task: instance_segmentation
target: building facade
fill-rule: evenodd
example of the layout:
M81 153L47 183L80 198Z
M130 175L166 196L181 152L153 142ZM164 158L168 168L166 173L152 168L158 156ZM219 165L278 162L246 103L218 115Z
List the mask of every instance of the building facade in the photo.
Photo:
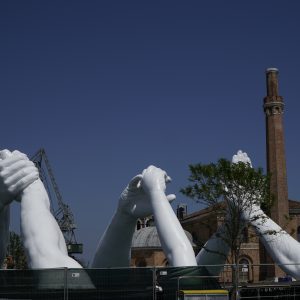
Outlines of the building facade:
M163 251L154 220L151 216L150 218L139 219L137 223L137 227L135 232L133 236L131 250L131 267L145 267L149 266L162 267L168 266L168 261ZM193 242L192 236L189 232L185 230L185 233L194 249L196 245Z
M267 171L271 176L270 188L271 193L274 197L274 205L271 209L270 217L297 240L300 241L300 202L288 199L288 191L284 139L283 115L284 109L284 104L283 97L279 95L278 69L274 68L270 68L266 70L266 81L267 95L264 99L263 109L264 109L266 124L266 149ZM242 244L241 255L239 259L241 266L241 276L244 276L245 281L251 282L282 277L286 275L279 267L273 266L274 262L267 254L263 245L259 242L259 238L251 230L245 233L244 240ZM222 221L211 209L205 209L188 215L186 213L181 220L182 227L191 233L198 247L204 244L215 231ZM231 274L223 274L225 282L230 280ZM273 264L268 266L262 266L262 264ZM230 263L229 257L227 262Z
M270 190L275 199L275 203L271 210L270 217L297 240L300 241L300 202L288 199L287 176L284 143L284 133L283 120L284 104L283 97L279 95L278 70L274 68L270 68L266 70L266 83L267 95L264 99L263 109L264 109L266 124L266 151L267 171L271 176ZM239 259L240 269L240 280L247 282L257 282L261 280L271 279L278 277L284 277L285 275L280 268L271 266L264 266L261 264L273 264L273 262L266 252L263 245L259 241L259 237L254 233L253 229L250 228L245 230ZM161 247L157 232L150 219L138 221L137 228L132 245L132 266L166 266L168 263ZM212 208L207 208L187 215L187 206L181 203L177 210L177 215L186 233L191 240L196 254L200 251L205 242L212 236L223 221L223 217L215 213ZM227 282L231 282L231 269L225 269L221 276L221 281ZM230 264L230 258L228 257L227 263Z

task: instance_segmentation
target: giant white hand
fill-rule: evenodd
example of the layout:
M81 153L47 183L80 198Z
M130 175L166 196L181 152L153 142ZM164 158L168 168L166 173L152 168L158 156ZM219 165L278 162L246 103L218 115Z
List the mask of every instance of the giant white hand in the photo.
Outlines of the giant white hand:
M15 199L17 200L18 195L27 187L32 183L39 178L39 174L37 169L34 165L28 158L26 155L16 150L11 153L10 151L6 150L2 150L0 153L0 210Z
M243 150L238 150L237 154L233 155L232 159L232 163L238 163L240 162L247 163L252 167L251 159L249 157L246 152L241 151Z
M254 192L250 195L246 193L245 192L243 199L236 199L236 203L239 203L242 207L241 211L242 217L245 221L250 221L251 219L255 219L259 217L262 213L262 211L259 204L257 203L260 203L260 195L254 195ZM247 164L252 168L252 165L251 160L247 153L240 150L239 150L236 155L233 155L232 159L232 163L239 163L241 162ZM239 189L243 189L242 185ZM254 200L256 199L257 201Z
M154 168L151 166L144 170L143 174L136 175L129 183L122 193L119 202L118 211L125 213L131 216L136 219L137 218L141 218L146 217L152 214L152 208L148 194L145 190L146 187L142 186L143 175L149 168ZM162 181L161 185L164 186L164 191L165 189L166 183L170 181L170 177L165 177ZM169 194L167 198L170 203L177 197L173 194Z
M253 227L258 234L262 243L263 243L266 249L275 262L279 265L282 270L288 274L299 280L300 278L300 265L294 262L300 262L300 244L277 224L270 218L266 215L260 207L260 203L261 195L257 194L250 200L252 200L250 205L245 205L241 213L244 220L250 222ZM251 164L251 161L246 153L239 151L237 155L234 156L232 161L233 163L244 162ZM244 200L250 197L250 196L246 196Z
M141 182L143 188L146 192L150 192L161 191L165 192L166 188L166 183L170 182L172 180L171 179L164 170L161 169L154 166L149 166L148 168L143 171L143 177Z
M163 250L167 258L170 265L175 267L184 266L193 266L197 265L193 249L178 220L165 194L166 187L166 183L171 180L167 173L161 169L150 165L145 171L144 169L141 185L144 190L149 196L159 238L161 242Z

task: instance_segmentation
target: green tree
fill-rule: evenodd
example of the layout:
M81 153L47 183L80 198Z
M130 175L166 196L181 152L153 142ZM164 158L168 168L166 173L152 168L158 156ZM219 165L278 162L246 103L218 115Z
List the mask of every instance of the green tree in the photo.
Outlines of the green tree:
M238 260L240 255L241 245L243 241L243 232L247 224L245 221L245 213L248 213L247 220L250 224L255 219L263 223L265 219L264 215L253 214L258 207L262 207L265 211L270 209L273 202L273 198L270 194L269 183L270 179L269 176L263 174L262 168L255 169L250 166L250 164L241 162L237 163L232 163L225 159L220 159L217 163L205 164L197 164L189 166L190 172L189 180L190 184L181 190L183 194L206 206L213 207L216 214L224 216L225 220L224 224L225 230L223 235L219 236L231 249L231 262L233 266L232 274L233 294L233 300L238 296L239 275ZM266 234L275 234L275 232L269 232Z
M12 269L26 269L28 268L27 261L22 241L20 237L17 233L16 233L12 231L10 233L9 245L8 246L6 260L7 268Z

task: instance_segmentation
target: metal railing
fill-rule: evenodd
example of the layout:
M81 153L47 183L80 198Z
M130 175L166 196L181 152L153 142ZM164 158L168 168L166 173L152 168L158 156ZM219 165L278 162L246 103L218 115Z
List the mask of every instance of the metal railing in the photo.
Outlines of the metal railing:
M132 268L110 269L58 269L36 270L0 270L0 300L5 299L37 299L41 300L46 299L64 300L115 299L130 299L161 300L176 299L180 290L210 290L222 288L232 291L232 283L226 279L232 269L232 265L223 265L223 271L220 277L210 276L205 266L176 268ZM253 279L259 278L259 272L261 268L265 268L267 265L259 265L255 266L251 266L251 275L249 268L247 276L241 277L239 288L240 300L268 300L272 299L281 300L295 300L300 299L300 282L294 281L289 277L282 277L280 282L274 282L274 278L262 281Z

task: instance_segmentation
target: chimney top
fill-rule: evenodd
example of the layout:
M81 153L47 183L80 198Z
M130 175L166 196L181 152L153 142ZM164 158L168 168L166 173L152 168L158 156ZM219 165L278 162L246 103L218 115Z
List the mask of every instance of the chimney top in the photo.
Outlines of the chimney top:
M268 68L266 71L267 89L267 96L272 97L276 96L275 97L279 96L278 85L278 74L279 72L277 68Z
M266 71L266 73L271 73L272 72L277 73L280 71L276 68L267 68Z

